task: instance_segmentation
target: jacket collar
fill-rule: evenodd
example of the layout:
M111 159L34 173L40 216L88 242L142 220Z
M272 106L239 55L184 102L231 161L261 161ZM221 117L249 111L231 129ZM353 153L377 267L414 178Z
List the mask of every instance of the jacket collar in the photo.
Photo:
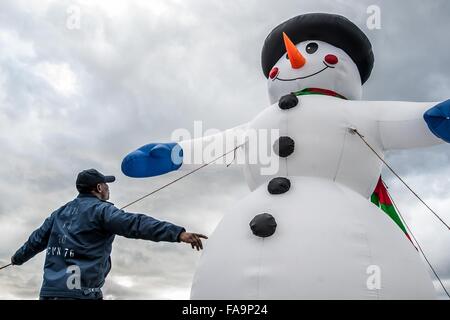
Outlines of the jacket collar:
M94 198L100 201L108 203L114 205L113 203L105 200L100 199L94 195L93 194L89 194L81 193L79 194L78 194L77 198Z
M80 193L77 197L78 198L96 198L98 199L95 195L91 194L84 193Z

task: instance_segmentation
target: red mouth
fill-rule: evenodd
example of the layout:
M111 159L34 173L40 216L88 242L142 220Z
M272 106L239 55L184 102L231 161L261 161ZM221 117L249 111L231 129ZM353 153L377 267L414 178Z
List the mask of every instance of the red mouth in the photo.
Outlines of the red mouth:
M272 81L278 80L281 81L291 81L305 79L311 77L320 73L324 71L329 68L336 68L333 66L328 65L324 60L323 64L326 66L324 68L312 74L306 76L289 79L286 79L278 78L279 71L278 68L274 67L270 73L271 74L274 69L278 69L276 70L276 74L273 79L271 76Z

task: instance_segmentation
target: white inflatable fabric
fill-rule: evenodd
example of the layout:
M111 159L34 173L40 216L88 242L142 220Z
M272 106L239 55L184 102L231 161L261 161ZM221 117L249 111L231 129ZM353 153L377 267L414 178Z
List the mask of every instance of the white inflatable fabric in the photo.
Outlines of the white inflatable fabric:
M313 177L290 177L292 186L290 191L281 195L269 195L266 186L261 186L229 210L207 242L193 281L191 299L432 299L436 296L430 278L414 247L390 218L355 191L331 180ZM248 223L257 213L268 212L277 218L277 231L269 238L257 237L250 232ZM380 270L380 289L369 289L370 271L374 266Z
M433 132L448 135L448 124L441 124L445 115L450 120L448 105L436 107L437 103L361 101L362 85L370 76L374 60L370 42L358 28L344 17L327 14L308 14L295 17L281 24L270 33L263 46L262 61L263 70L268 82L268 91L271 104L247 124L208 137L178 142L183 151L182 169L193 170L222 154L204 152L206 148L224 144L223 153L243 144L237 163L242 163L246 180L252 192L225 215L205 245L194 279L191 295L192 299L434 299L435 293L431 279L415 248L395 222L368 200L380 177L382 162L354 132L355 128L382 158L386 150L425 147L444 142L432 134L424 119L424 113L435 107L428 115ZM152 176L179 168L167 160L148 157L150 145L131 155L123 167L131 176ZM268 163L250 161L254 155L262 154L260 149L271 150ZM251 141L248 137L258 131L267 132L266 138ZM230 154L221 164L229 164L235 155ZM277 131L277 141L272 140L271 131ZM161 150L171 150L173 142ZM162 170L150 170L160 165ZM373 286L373 276L378 277Z
M214 170L218 166L222 167L231 163L241 164L245 161L241 160L243 155L242 148L236 149L236 154L232 152L220 159L220 156L244 144L247 130L248 124L244 124L239 126L220 132L202 137L194 137L194 139L184 140L177 142L183 151L183 162L181 166L178 170L183 170L187 171L194 170L203 165L212 162L210 166L205 168ZM239 157L239 161L235 159Z
M372 194L380 175L382 163L362 141L358 136L350 133L349 128L356 128L381 156L385 150L402 149L430 146L444 142L429 131L423 118L423 113L437 103L426 103L371 101L350 101L328 96L309 95L299 97L298 107L282 111L276 103L262 112L249 124L249 129L255 130L266 129L280 129L280 136L290 136L295 143L295 152L287 158L281 159L273 153L273 161L280 161L280 170L272 176L313 176L325 178L338 182L349 187L367 198ZM261 174L261 164L250 164L245 167L247 182L252 190L264 183L270 178ZM255 148L251 144L248 148ZM248 149L247 152L255 152ZM269 150L273 147L268 145Z
M423 113L436 103L346 101L335 96L299 96L298 107L282 111L276 103L260 113L249 125L249 129L280 129L280 136L290 136L295 142L295 152L280 161L279 171L270 176L260 175L261 165L247 165L244 173L253 192L227 213L207 242L193 284L191 298L196 299L408 299L433 299L435 295L430 277L417 251L394 222L368 200L379 178L382 163L357 135L350 133L349 128L356 128L380 155L388 149L421 147L443 142L429 132L422 118ZM249 222L260 213L270 213L277 222L276 232L268 238L257 237L250 231ZM285 194L273 195L267 191L267 183L274 177L287 177L292 186ZM381 272L381 289L370 291L366 283L369 277L367 269L375 265ZM254 146L246 145L246 152ZM278 156L273 154L275 162Z

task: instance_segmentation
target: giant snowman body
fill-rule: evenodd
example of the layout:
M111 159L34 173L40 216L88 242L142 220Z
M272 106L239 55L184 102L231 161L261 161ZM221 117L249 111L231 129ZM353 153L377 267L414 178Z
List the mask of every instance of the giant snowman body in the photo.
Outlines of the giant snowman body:
M430 277L415 248L392 220L368 200L378 180L381 169L381 162L358 137L349 131L350 127L358 128L378 151L382 153L382 140L379 134L379 122L369 110L371 106L353 101L342 102L339 98L324 96L305 96L299 98L299 107L281 111L277 104L265 110L248 125L252 128L280 129L281 136L290 136L295 142L295 152L280 161L280 170L272 177L261 175L259 165L247 165L244 170L250 187L257 188L232 208L225 215L208 241L194 278L191 297L195 299L360 299L368 298L383 299L434 298L434 291ZM257 237L250 232L249 223L254 216L262 213L268 213L275 217L277 224L276 232L268 238ZM287 177L292 184L287 193L273 195L268 192L267 184L274 177ZM381 272L380 290L372 289L369 284L371 266L377 266ZM420 113L422 106L417 104L416 113Z
M313 38L293 44L286 34L284 41L288 55L277 59L268 78L269 95L272 104L249 123L239 127L239 130L278 129L281 136L287 137L295 143L293 153L281 156L272 152L273 161L279 161L279 170L269 176L261 174L261 164L245 164L244 169L246 180L252 192L227 212L206 244L193 280L191 298L198 299L431 299L435 297L434 289L429 275L415 248L393 221L369 200L380 175L382 163L376 156L351 129L356 129L379 155L383 155L387 150L423 147L444 142L431 132L424 120L424 114L438 103L361 101L362 81L359 68L344 49ZM137 177L158 175L181 167L167 164L163 154L174 150L173 144L149 144L133 152L124 159L122 169L127 175ZM270 237L259 237L252 233L248 224L254 217L266 212L276 219L276 230ZM280 101L305 88L319 88L335 92L349 99L327 95L298 95L296 103L282 109ZM185 154L192 152L217 138L222 139L236 130L230 129L218 135L179 143ZM290 188L279 194L269 194L268 185L276 176L290 180ZM373 265L379 272L380 287L373 288L368 283ZM245 154L253 152L254 145L244 144ZM273 141L267 139L267 149L273 149ZM183 164L180 169L190 169L196 166ZM158 166L164 169L154 171Z

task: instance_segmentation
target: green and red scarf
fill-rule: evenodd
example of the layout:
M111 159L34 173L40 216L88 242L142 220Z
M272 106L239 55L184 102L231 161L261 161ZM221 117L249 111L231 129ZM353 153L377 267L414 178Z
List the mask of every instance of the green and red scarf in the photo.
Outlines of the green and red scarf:
M307 88L300 91L294 92L293 94L297 95L295 96L310 95L326 95L336 97L347 100L348 99L338 93L335 92L331 90L318 88Z

